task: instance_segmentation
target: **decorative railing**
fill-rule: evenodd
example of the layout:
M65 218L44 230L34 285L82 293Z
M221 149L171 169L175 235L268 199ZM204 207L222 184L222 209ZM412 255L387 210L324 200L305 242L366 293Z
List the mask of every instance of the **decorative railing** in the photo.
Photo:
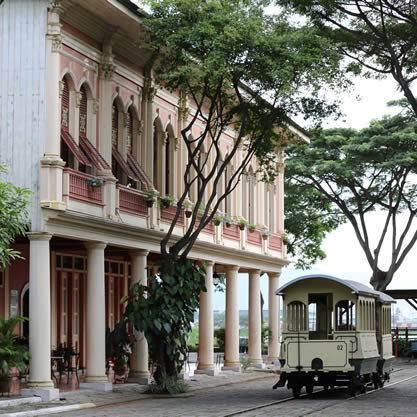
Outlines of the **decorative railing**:
M133 189L120 185L118 185L119 193L119 207L120 211L142 216L148 216L148 208L144 199L145 195L146 194L141 191Z
M177 210L177 206L171 206L167 208L161 208L160 214L160 218L161 222L168 223L172 223L175 217L176 212ZM184 216L183 209L182 209L176 223L177 226L183 226L184 224Z
M202 230L202 232L210 234L214 234L214 227L215 227L212 221L210 221ZM198 218L196 219L195 228L197 228L200 224L200 219Z
M262 246L261 235L260 231L258 230L256 230L252 232L248 232L247 236L248 238L248 243L257 246Z
M272 233L270 237L269 238L269 248L272 250L280 251L282 247L282 239L280 234Z
M240 230L238 225L237 224L233 224L229 226L226 226L226 223L223 227L223 237L228 239L235 240L240 240Z
M88 182L94 177L90 175L74 170L70 168L65 168L65 171L69 173L69 196L70 198L94 204L103 205L103 194L101 186L97 187L90 186Z

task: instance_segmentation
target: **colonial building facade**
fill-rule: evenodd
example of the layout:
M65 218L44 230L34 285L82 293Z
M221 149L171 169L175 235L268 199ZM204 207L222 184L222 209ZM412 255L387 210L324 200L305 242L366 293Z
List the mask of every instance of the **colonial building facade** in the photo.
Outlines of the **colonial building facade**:
M31 355L29 386L54 396L50 367L50 350L61 344L73 346L80 354L81 366L86 368L86 381L102 389L109 389L105 372L105 329L113 327L123 312L119 300L128 293L129 284L136 282L146 283L150 265L158 262L160 241L172 221L176 208L146 207L144 190L154 186L162 195L180 196L187 154L179 133L194 111L193 106L175 94L154 85L151 73L145 69L146 58L135 43L139 33L141 17L129 0L65 0L52 2L48 0L5 0L0 6L0 158L8 167L7 180L34 191L29 233L16 244L25 260L17 260L2 273L0 287L0 313L5 317L18 314L29 316L29 325L21 327L21 334L28 336ZM226 273L226 368L239 370L238 273L249 273L249 354L254 364L262 364L261 346L260 275L263 271L269 276L269 323L272 333L269 343L268 360L277 360L279 348L279 306L274 292L278 287L281 268L288 263L283 242L283 164L274 184L266 185L256 179L256 162L254 160L240 185L223 203L222 209L232 216L243 217L257 226L256 231L240 230L236 224L230 227L209 225L203 230L189 257L206 261L206 284L208 292L201 294L199 320L200 335L198 371L213 374L213 272ZM138 334L132 358L132 377L141 379L149 377L147 345L143 335ZM180 237L190 222L183 212L175 228L175 234ZM225 157L233 142L233 132L226 132L222 144ZM263 229L270 231L265 241L261 235ZM234 171L232 163L225 176ZM193 200L195 193L192 189L189 198Z

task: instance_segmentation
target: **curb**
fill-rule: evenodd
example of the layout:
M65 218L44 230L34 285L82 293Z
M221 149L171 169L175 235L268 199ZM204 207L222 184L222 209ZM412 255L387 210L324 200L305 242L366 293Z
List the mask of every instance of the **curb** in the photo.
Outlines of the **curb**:
M97 404L91 403L85 403L83 404L79 404L60 406L53 407L40 409L36 410L30 410L11 413L5 414L0 414L1 417L26 417L46 415L50 414L54 414L63 412L72 411L91 408L95 408Z
M7 408L24 404L28 404L41 402L41 398L39 397L27 397L23 398L20 398L4 400L0 400L0 409L5 408Z

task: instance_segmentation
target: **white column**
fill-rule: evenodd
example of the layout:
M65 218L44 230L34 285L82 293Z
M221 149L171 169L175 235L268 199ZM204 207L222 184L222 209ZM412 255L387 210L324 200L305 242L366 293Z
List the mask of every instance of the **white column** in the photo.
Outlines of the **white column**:
M248 355L251 360L253 365L263 365L262 356L261 319L261 308L260 285L260 270L252 270L249 274L249 312L248 331L249 329L248 338Z
M225 333L226 331L225 363L224 370L230 370L239 371L241 370L239 355L239 319L238 296L238 276L239 266L230 266L227 268L226 279L226 326Z
M59 390L55 389L51 377L51 326L50 255L50 250L49 243L52 235L47 233L28 233L27 235L30 241L29 266L29 283L30 287L29 300L29 348L31 356L30 363L30 372L28 386L29 389L22 390L22 395L39 395L45 400L55 399L59 397Z
M86 383L80 384L80 387L91 387L100 390L108 391L112 389L105 373L105 304L105 283L104 260L104 250L107 244L103 242L90 242L85 244L87 251L87 295L86 300L87 314L86 327L87 356Z
M271 331L269 339L268 352L268 361L277 362L279 357L280 343L280 319L279 296L275 295L275 291L279 288L279 281L280 273L279 272L275 273L268 273L269 278L268 311L268 317L269 327Z
M199 323L199 356L198 367L195 373L206 374L211 376L215 376L216 372L213 359L214 345L214 339L213 334L214 330L213 307L213 270L214 262L210 261L205 261L206 271L206 275L205 284L207 292L200 292Z
M148 345L144 333L134 330L135 341L131 357L131 369L129 379L133 382L148 384L150 375L148 369ZM130 250L130 254L132 265L132 284L137 283L144 285L147 285L147 256L150 252L146 250Z

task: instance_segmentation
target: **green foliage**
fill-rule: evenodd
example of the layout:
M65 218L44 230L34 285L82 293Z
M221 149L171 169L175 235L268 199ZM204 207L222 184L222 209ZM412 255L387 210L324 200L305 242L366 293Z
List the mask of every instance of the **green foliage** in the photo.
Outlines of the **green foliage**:
M124 364L128 363L130 356L132 352L133 336L128 333L127 319L124 315L121 320L115 324L114 330L107 329L106 334L106 355L109 360L111 359L114 363L120 364Z
M313 207L317 204L323 208L321 214L325 221L324 225L311 233L313 240L319 244L324 233L341 223L341 216L345 217L351 224L372 270L371 284L378 290L384 290L417 240L417 230L412 227L417 213L417 185L415 181L417 170L417 123L415 118L403 114L372 121L368 128L358 131L351 129L331 129L316 133L309 144L297 143L287 149L286 181L290 191L293 184L295 190L305 190L303 194L297 192L296 197L305 200L306 209L310 202ZM376 210L386 214L379 235L370 236L368 232L367 215ZM382 271L379 267L380 250L384 243L391 244L391 262L387 271ZM403 212L407 218L405 226L397 223L397 216ZM326 198L330 205L320 198L319 194ZM298 227L292 222L293 231ZM392 236L388 240L388 230Z
M127 320L138 330L144 332L149 346L149 352L153 362L157 364L157 369L154 375L157 385L165 385L167 377L175 377L182 368L187 356L187 345L188 335L191 330L191 324L194 319L194 314L199 305L200 292L205 290L205 269L190 260L170 259L161 265L160 275L154 275L150 277L148 286L137 284L131 285L129 297L122 299L122 302L128 301L124 315L122 320Z
M16 326L22 321L27 319L23 317L13 317L9 319L4 319L0 317L0 366L1 376L8 376L11 368L16 367L20 372L24 372L30 357L27 345L17 345L18 335L14 333Z
M330 40L338 47L341 54L349 59L345 61L346 71L356 75L362 74L366 77L383 77L391 75L406 98L417 117L417 101L411 90L411 86L417 75L417 20L417 3L412 0L382 0L378 1L360 0L349 2L342 0L280 0L279 5L288 7L290 12L303 15L309 18L311 23L320 30L322 36Z
M252 363L252 359L247 355L241 355L240 358L240 363L242 367L242 371L245 372L246 372L248 368L249 368Z
M28 189L18 187L6 182L0 182L0 270L5 269L12 259L21 258L19 252L9 247L14 241L16 236L24 234L26 230L28 215L29 201L29 197L31 193ZM4 166L0 164L0 174L5 174L6 170Z
M398 341L398 356L401 357L409 357L411 354L411 341L406 341L405 339L399 338ZM393 341L393 352L395 353L396 340L394 338Z
M225 350L225 328L216 328L214 331L214 337L215 337L217 341L216 345L219 347L220 351L224 352Z
M169 195L164 195L166 196L160 197L160 204L162 208L167 208L176 204L176 200L173 196Z
M172 395L177 394L184 393L188 392L189 387L185 382L180 381L173 377L167 377L162 384L150 384L145 392L145 393L150 394L167 394L167 393Z

